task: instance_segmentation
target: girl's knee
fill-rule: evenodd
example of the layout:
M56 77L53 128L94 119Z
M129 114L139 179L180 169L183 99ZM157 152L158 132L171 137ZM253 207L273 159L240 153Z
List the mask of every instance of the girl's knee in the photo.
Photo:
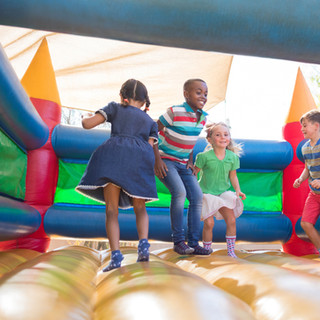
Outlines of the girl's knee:
M142 214L146 213L146 211L145 200L143 199L134 199L133 204L133 206L135 214Z
M113 217L117 217L118 215L118 209L112 208L111 209L110 207L106 209L106 213L107 219L109 216L109 218Z
M230 225L235 225L236 223L236 219L234 215L233 214L228 217L228 221Z
M214 221L213 217L210 217L204 220L204 227L207 228L212 229L214 225Z

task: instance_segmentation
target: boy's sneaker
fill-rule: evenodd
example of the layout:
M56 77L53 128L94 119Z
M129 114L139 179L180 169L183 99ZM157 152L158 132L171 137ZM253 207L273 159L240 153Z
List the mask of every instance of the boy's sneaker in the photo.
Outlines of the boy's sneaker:
M209 255L214 251L210 248L211 249L206 249L202 247L199 245L195 246L197 247L193 247L194 251L192 254L197 255Z
M183 255L192 254L194 251L194 249L190 247L183 241L180 242L174 245L173 250L177 253L181 255Z

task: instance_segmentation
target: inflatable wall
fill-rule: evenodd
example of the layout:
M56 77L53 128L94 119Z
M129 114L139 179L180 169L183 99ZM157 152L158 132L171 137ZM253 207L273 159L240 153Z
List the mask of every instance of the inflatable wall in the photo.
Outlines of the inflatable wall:
M3 50L0 48L0 309L0 318L9 320L76 319L178 319L193 320L216 319L317 320L320 312L320 267L318 254L301 258L286 254L304 255L315 252L315 248L307 242L299 226L302 207L308 190L307 184L294 192L292 186L293 180L303 167L300 150L303 142L299 122L300 115L314 107L313 99L299 70L289 113L284 129L284 141L237 140L243 144L244 152L238 174L242 188L248 197L245 201L245 212L237 221L238 239L257 242L282 241L284 252L237 252L239 260L226 256L226 250L216 250L210 257L177 255L171 248L152 252L149 262L137 263L136 248L121 248L125 258L120 268L107 273L100 272L109 261L111 253L78 246L70 246L47 252L51 235L81 238L105 238L104 207L74 192L91 152L111 134L106 130L85 130L60 124L61 104L47 45L45 39L20 83ZM33 0L29 1L3 0L1 4L0 23L5 24L172 46L291 59L319 63L319 3L314 0L292 0L260 2L227 0L166 2L158 0L140 1L69 0L65 1ZM148 207L150 218L150 238L170 241L169 196L165 188L158 182L159 201L151 203ZM135 219L131 209L120 212L121 239L136 240ZM214 242L224 241L224 222L217 222L214 231ZM195 147L195 154L203 150L207 142L201 138Z
M5 72L2 76L1 96L3 117L1 125L1 143L7 150L3 155L4 172L1 177L3 181L0 187L3 209L0 213L0 219L8 224L3 227L8 235L4 235L0 246L3 250L15 247L29 248L44 252L48 247L51 236L98 239L106 237L105 224L105 209L104 205L84 197L74 190L84 171L88 160L93 150L109 137L111 131L98 129L90 130L60 124L61 109L59 96L46 40L44 39L20 84L3 51L1 57ZM291 217L301 215L301 210L292 214L298 198L291 198L292 208L284 211L283 191L291 188L292 174L287 179L284 173L296 163L293 146L287 141L237 140L244 146L238 174L241 186L247 197L244 203L244 213L237 221L237 240L260 242L280 241L285 244L294 242L292 246L283 246L287 252L300 255L314 252L314 247L299 238L294 241L296 220ZM169 212L170 196L166 188L157 180L159 200L148 204L148 211L150 219L149 239L171 241ZM134 210L121 210L119 216L122 240L137 240ZM225 224L223 220L216 223L213 238L213 242L225 242ZM200 138L194 149L194 155L204 150L207 144L204 138ZM18 206L22 221L10 213ZM296 125L290 132L293 136L301 132ZM304 80L299 70L297 82ZM295 241L303 241L298 251ZM39 214L42 221L39 227ZM21 204L28 207L22 209ZM18 231L25 227L24 232ZM8 96L8 92L15 93Z

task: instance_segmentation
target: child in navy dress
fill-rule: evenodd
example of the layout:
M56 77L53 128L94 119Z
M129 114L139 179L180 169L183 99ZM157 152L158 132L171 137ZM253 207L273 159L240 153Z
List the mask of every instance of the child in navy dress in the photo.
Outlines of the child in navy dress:
M157 125L141 108L146 105L145 112L150 104L147 89L141 82L131 78L123 84L120 91L121 103L111 102L105 107L99 110L92 116L87 117L82 120L82 126L86 129L90 129L106 121L112 123L111 137L94 151L89 161L85 172L76 190L86 196L106 204L106 230L112 252L110 264L102 270L107 271L120 267L123 256L119 249L120 232L118 218L118 208L128 208L133 206L136 217L136 221L139 240L137 261L149 261L148 229L149 223L145 202L158 200L154 172L154 159L153 144L158 141Z

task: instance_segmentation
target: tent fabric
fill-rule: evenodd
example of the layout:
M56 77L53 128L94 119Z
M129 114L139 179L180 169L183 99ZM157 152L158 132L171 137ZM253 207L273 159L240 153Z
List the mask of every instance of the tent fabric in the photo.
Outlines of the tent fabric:
M180 104L183 100L183 83L190 78L200 78L206 81L209 89L208 100L205 110L207 111L225 99L229 73L232 62L232 55L218 53L141 44L105 39L64 34L14 27L0 26L0 41L20 80L31 61L43 38L46 37L55 73L62 106L91 111L97 110L111 101L118 101L121 84L130 78L135 78L141 81L147 86L151 101L150 116L156 120L167 108L175 104Z

